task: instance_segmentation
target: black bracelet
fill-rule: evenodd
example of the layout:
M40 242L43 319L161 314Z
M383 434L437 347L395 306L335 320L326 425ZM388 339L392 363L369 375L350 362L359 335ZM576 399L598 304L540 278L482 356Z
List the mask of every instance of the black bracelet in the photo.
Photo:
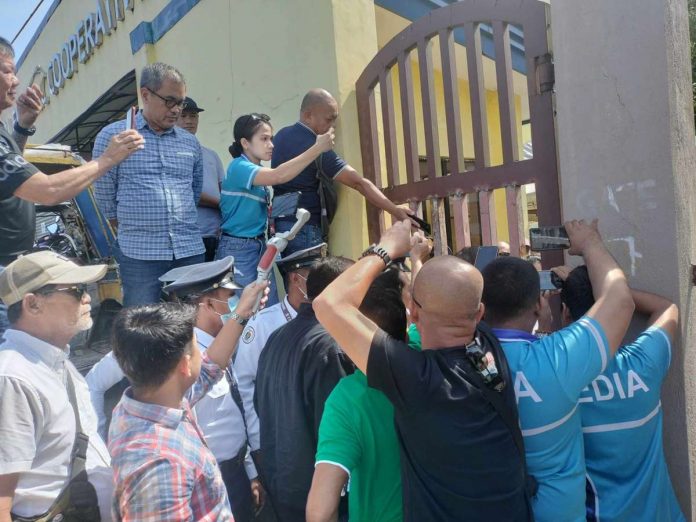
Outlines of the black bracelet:
M36 127L31 127L30 129L26 129L20 126L18 122L18 121L15 120L13 125L14 131L21 135L29 137L34 135L36 131Z
M389 266L392 262L391 258L385 249L376 245L372 245L366 249L360 257L360 259L372 255L379 257L385 264L385 266Z

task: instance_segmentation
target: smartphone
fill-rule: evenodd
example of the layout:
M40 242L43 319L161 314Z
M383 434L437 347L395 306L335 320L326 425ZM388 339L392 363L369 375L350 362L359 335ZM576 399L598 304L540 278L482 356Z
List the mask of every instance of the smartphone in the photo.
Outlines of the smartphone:
M273 220L280 217L294 217L296 213L301 192L292 192L286 194L275 196L272 202L271 211L272 212L271 216Z
M135 129L136 127L136 118L137 108L138 107L134 106L127 110L128 111L126 115L126 129Z
M487 265L498 257L499 248L496 246L482 246L477 249L474 265L481 272Z
M546 270L548 271L539 271L540 287L540 291L559 290L562 286L562 280L554 272Z
M542 251L566 249L570 247L570 242L566 231L563 226L545 226L547 227L530 228L530 244L531 250L537 252Z
M410 215L409 217L418 224L425 235L430 235L432 230L430 224L425 221L417 216L415 215Z

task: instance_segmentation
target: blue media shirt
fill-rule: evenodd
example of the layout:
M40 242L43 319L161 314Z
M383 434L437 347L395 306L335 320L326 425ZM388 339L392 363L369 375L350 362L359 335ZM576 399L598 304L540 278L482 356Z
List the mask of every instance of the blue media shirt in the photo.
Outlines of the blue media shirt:
M227 172L222 184L220 205L222 217L222 232L235 237L252 238L265 233L267 221L267 189L263 186L254 186L253 182L260 166L249 161L246 156L242 155L232 161L228 167Z
M321 221L321 205L318 193L319 183L317 179L317 164L320 164L323 171L330 178L334 178L349 164L332 149L321 154L317 160L309 164L299 175L289 182L275 186L274 195L281 195L287 193L300 191L302 193L297 206L308 210L311 214L310 224L319 225ZM272 158L272 167L274 168L298 156L315 144L317 136L311 129L301 122L297 122L293 125L282 128L273 138L274 148ZM294 221L293 217L288 218Z
M584 390L579 401L582 420L587 471L593 496L588 496L588 504L599 521L651 521L669 522L685 520L674 494L663 452L662 429L662 414L660 396L661 386L670 364L671 344L668 335L660 328L650 328L644 332L631 344L622 347L603 373Z
M161 133L154 132L139 111L135 120L137 129L144 137L146 141L144 149L137 151L94 183L94 193L97 203L105 218L118 220L118 244L124 255L141 260L171 260L202 254L205 250L197 224L197 205L203 185L203 164L201 147L195 136L180 127L173 127ZM102 155L114 135L126 130L125 119L105 126L96 137L92 155L95 159Z
M538 480L539 490L532 502L536 522L579 522L585 520L585 469L581 420L578 402L582 390L606 368L609 355L606 337L599 323L585 316L572 325L546 337L538 338L523 331L494 329L506 355L514 384L529 473Z

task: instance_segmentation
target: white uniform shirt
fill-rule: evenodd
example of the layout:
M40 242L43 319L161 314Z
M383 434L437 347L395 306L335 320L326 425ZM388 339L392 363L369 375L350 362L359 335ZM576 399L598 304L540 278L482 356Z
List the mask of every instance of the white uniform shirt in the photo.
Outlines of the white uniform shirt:
M89 439L86 464L88 476L97 493L102 520L110 522L113 491L111 463L107 449L97 431L97 417L91 404L87 383L68 359L69 353L21 331L11 329L6 331L4 343L0 347L0 474L20 473L11 511L20 516L32 516L44 513L51 505L67 482L76 428L74 412L67 393L66 382L69 374L74 384L82 428Z
M292 319L296 317L297 313L290 304L286 296L280 303L263 310L250 320L243 332L239 342L234 365L234 369L243 403L246 417L249 442L252 451L260 450L260 431L259 420L253 402L257 370L260 355L271 333Z
M211 388L207 395L194 406L198 423L209 447L218 462L233 458L238 454L246 440L244 424L241 413L231 396L228 380L224 378ZM111 351L91 369L86 378L94 408L98 412L100 430L105 429L106 419L104 415L104 393L125 377ZM213 337L198 328L194 328L200 349L204 352L212 342ZM245 461L245 468L250 479L257 478L257 473L249 455Z

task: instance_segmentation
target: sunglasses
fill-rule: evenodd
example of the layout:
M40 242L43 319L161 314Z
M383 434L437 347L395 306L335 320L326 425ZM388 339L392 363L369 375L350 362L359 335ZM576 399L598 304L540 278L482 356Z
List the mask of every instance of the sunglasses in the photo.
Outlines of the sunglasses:
M187 103L185 99L181 99L166 97L160 95L151 89L147 88L149 92L150 92L163 101L165 105L168 109L172 109L175 107L179 107L183 110L187 107Z
M87 284L79 284L73 286L62 288L47 287L36 292L35 293L43 295L49 295L55 293L64 292L73 297L79 301L81 301L82 297L87 293Z

